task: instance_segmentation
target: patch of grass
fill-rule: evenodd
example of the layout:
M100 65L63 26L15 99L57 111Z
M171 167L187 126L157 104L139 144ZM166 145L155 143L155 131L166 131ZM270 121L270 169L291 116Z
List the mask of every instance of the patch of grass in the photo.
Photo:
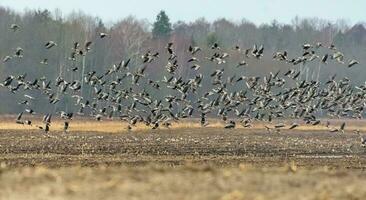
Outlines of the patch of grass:
M74 132L92 132L115 133L121 133L128 132L127 128L128 124L127 122L107 119L102 121L97 121L90 119L78 118L70 121L69 131ZM0 121L0 130L39 130L38 126L44 126L40 118L32 118L32 126L26 125L16 124L12 118L8 118ZM197 128L202 128L200 124L198 119L196 120L182 120L178 122L173 122L169 129L188 129ZM262 130L266 131L265 125L272 128L276 122L271 123L259 122L254 122L251 128L245 128L238 123L235 129L240 129L244 131ZM326 131L330 129L323 125L319 125L315 126L311 125L305 125L301 124L301 125L292 131ZM346 131L352 131L358 129L361 131L366 131L366 126L360 120L356 121L347 121ZM53 131L63 131L64 121L57 119L52 122L50 129ZM209 119L209 124L206 128L222 128L226 125L222 121L215 119ZM138 123L134 126L132 126L132 131L146 131L151 130L151 127L144 125L146 124ZM287 123L285 120L286 127L280 130L287 130L291 123L288 119ZM339 121L334 121L331 126L338 127L340 123ZM168 128L162 126L158 129L168 129Z

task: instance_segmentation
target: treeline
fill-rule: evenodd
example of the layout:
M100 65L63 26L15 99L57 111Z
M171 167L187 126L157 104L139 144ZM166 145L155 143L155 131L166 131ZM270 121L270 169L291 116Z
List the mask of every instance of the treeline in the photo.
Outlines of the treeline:
M362 24L351 26L343 21L331 22L317 18L309 19L294 18L292 24L281 24L275 21L269 24L257 25L244 19L239 22L232 22L223 18L210 23L203 18L198 19L193 22L186 22L180 21L173 24L169 21L169 17L162 11L151 25L148 21L138 19L134 17L127 17L107 26L101 19L82 13L73 13L64 17L60 11L51 12L47 10L30 10L21 14L0 6L0 57L3 61L8 55L13 58L5 62L0 62L0 79L2 80L11 75L27 74L29 80L43 76L50 80L54 80L59 76L63 77L66 81L81 80L84 73L94 71L101 73L123 60L131 59L130 67L141 65L141 55L147 51L160 52L159 60L151 64L147 69L152 78L161 79L165 72L165 66L167 62L166 46L168 42L173 42L180 65L177 76L188 78L193 76L187 61L190 56L187 50L190 45L202 47L202 52L208 51L215 42L228 51L232 50L235 45L243 49L251 47L255 44L264 46L264 56L261 62L251 62L245 70L246 74L260 75L279 70L285 71L293 66L277 62L272 60L272 54L277 51L287 51L291 58L302 54L301 44L321 42L325 46L335 45L337 49L347 55L349 59L355 58L362 64L350 70L346 67L335 64L323 66L321 79L326 79L335 73L341 77L346 76L358 85L366 80L361 74L366 74L366 69L364 63L366 63L366 30ZM15 96L10 96L7 89L2 88L0 94L1 102L0 113L13 113L18 111ZM71 58L72 49L75 42L83 45L90 41L93 42L91 51L75 60ZM229 74L238 74L234 66L239 60L234 58L229 62L223 66L229 68L225 71ZM218 68L207 62L202 62L201 66L205 75L211 72L213 68ZM54 48L47 50L44 46L47 41L53 41L58 45ZM18 48L23 48L22 58L13 56ZM43 109L44 102L38 100L36 108ZM60 102L59 107L68 107L68 100ZM11 30L12 23L20 26L18 31ZM93 91L84 89L82 95L86 95ZM309 65L310 71L313 72L317 65ZM99 33L107 33L106 38L101 38Z

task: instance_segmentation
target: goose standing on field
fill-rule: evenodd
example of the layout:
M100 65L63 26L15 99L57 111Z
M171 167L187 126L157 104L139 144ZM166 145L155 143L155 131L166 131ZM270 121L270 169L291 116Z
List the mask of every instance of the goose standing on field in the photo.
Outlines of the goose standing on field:
M242 66L246 66L247 64L245 60L243 60L239 62L237 66L238 67Z

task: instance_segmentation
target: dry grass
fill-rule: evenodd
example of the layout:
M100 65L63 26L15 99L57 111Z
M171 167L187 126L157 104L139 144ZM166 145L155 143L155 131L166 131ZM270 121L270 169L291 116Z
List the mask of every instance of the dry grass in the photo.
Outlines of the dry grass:
M366 192L364 186L366 182L365 176L359 171L329 170L325 168L310 170L304 169L290 170L288 166L273 168L258 168L241 164L237 166L221 168L206 166L187 165L174 168L150 165L142 167L98 167L94 168L74 167L51 169L42 167L14 169L2 168L0 174L0 199L27 199L32 200L41 199L137 199L166 200L170 199L189 200L249 200L258 199L288 200L297 199L301 200L312 199L317 200L364 199Z
M76 118L78 119L71 120L70 123L69 131L74 132L90 132L113 133L123 133L128 131L127 127L128 123L117 120L111 120L107 119L102 121L98 121L89 119ZM36 130L40 129L36 126L42 126L43 124L39 118L31 118L33 124L32 126L16 124L14 121L14 117L0 117L0 130ZM170 128L171 129L201 128L198 118L195 120L183 120L179 122L173 122ZM352 131L358 129L362 131L366 132L365 120L348 120L347 122L346 131ZM237 125L236 128L248 132L255 130L266 130L265 126L273 127L276 122L269 123L259 122L254 122L252 128L245 128L241 125ZM325 131L330 130L323 125L311 126L313 125L304 125L302 124L294 130L301 131ZM222 121L215 119L209 119L210 124L206 127L215 128L222 128L226 125ZM51 130L56 131L63 131L63 121L58 119L53 121L51 126ZM136 124L138 125L132 127L132 131L147 131L152 128L141 123ZM333 126L338 128L343 121L337 120L331 120ZM284 120L285 124L287 124L287 128L283 128L284 131L289 127L292 122L289 120ZM158 128L161 129L168 129L163 127Z

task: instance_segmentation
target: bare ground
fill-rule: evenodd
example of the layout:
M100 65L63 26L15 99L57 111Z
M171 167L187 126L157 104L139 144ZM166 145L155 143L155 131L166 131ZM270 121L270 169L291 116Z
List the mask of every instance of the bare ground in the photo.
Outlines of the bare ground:
M53 132L46 134L36 130L14 131L0 130L0 199L174 199L339 199L365 199L366 193L366 175L364 171L366 162L366 148L362 147L357 135L350 133L343 134L320 131L309 132L299 131L285 131L270 134L260 130L247 131L242 129L226 130L219 128L194 128L190 129L178 129L134 132L121 134L93 132L73 132L69 133Z

